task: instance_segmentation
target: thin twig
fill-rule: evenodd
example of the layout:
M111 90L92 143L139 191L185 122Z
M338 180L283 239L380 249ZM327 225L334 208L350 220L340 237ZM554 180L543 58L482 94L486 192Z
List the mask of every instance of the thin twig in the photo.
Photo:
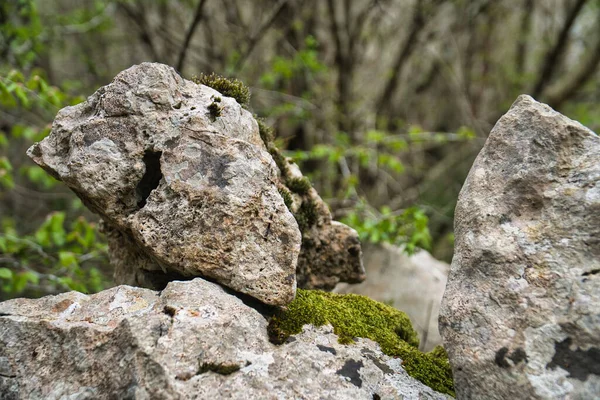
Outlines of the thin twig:
M180 51L177 64L177 71L182 72L183 67L190 43L193 36L196 30L198 25L202 19L204 14L204 7L208 0L200 0L196 9L195 15L193 20L186 33L185 39Z

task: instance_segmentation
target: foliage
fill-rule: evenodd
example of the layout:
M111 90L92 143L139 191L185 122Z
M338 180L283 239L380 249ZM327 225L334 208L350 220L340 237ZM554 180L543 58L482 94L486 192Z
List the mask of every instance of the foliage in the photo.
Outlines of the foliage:
M68 192L52 177L25 157L25 151L33 142L42 140L50 131L50 123L59 108L79 103L83 99L49 83L46 71L35 66L45 49L42 43L49 33L41 23L37 1L22 0L17 2L3 2L0 6L0 35L0 53L5 56L0 65L0 184L0 208L11 212L0 214L0 300L16 296L37 296L73 289L85 292L99 291L110 284L106 270L107 252L105 241L98 231L95 223L89 223L82 215L82 203L72 194Z
M25 295L36 296L42 294L60 292L66 290L76 290L86 293L99 291L109 284L101 272L101 267L108 263L106 245L99 235L95 224L87 222L83 217L79 217L66 228L64 212L56 212L49 215L44 223L32 235L19 235L12 220L5 218L2 222L2 230L0 234L0 284L2 288L2 298Z
M389 207L382 207L379 212L366 204L361 203L346 216L342 221L356 229L361 240L373 243L386 242L401 246L408 254L412 254L419 248L429 249L431 245L431 238L428 226L428 218L422 209L414 207L403 210L392 212Z
M430 353L423 353L418 350L419 341L418 336L406 314L392 307L363 296L352 294L343 295L319 291L298 289L296 298L283 310L274 315L269 322L268 331L271 341L277 344L284 343L291 335L301 333L304 325L309 324L316 326L331 324L340 343L345 344L353 343L355 337L368 338L378 343L385 354L401 358L403 367L408 374L436 390L454 396L454 392L451 369L447 358L438 347Z

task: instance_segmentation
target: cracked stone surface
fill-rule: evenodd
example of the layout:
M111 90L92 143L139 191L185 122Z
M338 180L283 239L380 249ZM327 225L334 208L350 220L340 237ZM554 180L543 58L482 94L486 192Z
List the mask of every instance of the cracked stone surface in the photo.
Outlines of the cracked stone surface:
M600 391L600 137L586 128L527 96L520 96L507 113L496 124L472 168L459 197L455 215L455 252L441 309L440 330L453 368L457 397L464 399L587 399L598 398Z
M340 345L330 326L316 328L307 326L303 333L290 338L286 344L277 347L267 340L267 320L258 310L268 314L267 308L253 308L215 283L198 278L185 282L173 281L161 292L126 286L120 286L89 296L74 292L34 300L16 299L0 303L0 391L2 399L103 399L126 398L149 399L360 399L449 399L407 375L401 366L402 361L382 354L377 344L369 340L358 339L354 345Z
M268 304L284 305L294 298L296 286L295 272L301 244L301 235L294 217L288 210L277 188L278 169L260 138L257 121L233 99L210 88L181 78L173 68L161 64L143 63L119 73L110 84L99 89L83 103L62 109L56 117L49 136L29 149L28 154L34 161L73 190L90 210L102 216L109 239L111 261L115 266L115 280L119 283L156 288L175 278L202 276L215 280L237 291L248 294ZM216 98L220 98L221 115L213 119L208 108Z

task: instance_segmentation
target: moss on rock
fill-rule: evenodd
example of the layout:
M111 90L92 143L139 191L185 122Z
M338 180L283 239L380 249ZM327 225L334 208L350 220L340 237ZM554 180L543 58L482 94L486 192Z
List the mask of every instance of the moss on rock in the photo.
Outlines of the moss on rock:
M309 191L312 186L309 180L305 177L299 178L294 177L287 179L286 184L289 189L293 192L302 195L308 194Z
M299 227L300 231L304 233L311 227L317 223L319 218L317 207L314 201L309 198L305 198L302 202L301 206L294 215Z
M436 348L430 354L418 351L419 340L416 332L406 314L396 309L363 296L352 294L343 295L319 291L298 289L296 299L271 318L268 329L269 337L273 343L283 344L291 335L301 333L303 325L310 324L316 326L331 324L341 343L346 344L352 343L356 337L368 338L378 343L385 354L402 359L403 367L409 375L437 391L455 396L450 365L443 349Z
M207 362L209 363L204 363L200 364L197 375L202 374L208 372L214 372L221 375L229 375L240 370L240 366L236 364L219 364L211 362Z
M192 81L197 84L202 84L210 87L216 90L225 96L234 98L238 103L244 107L248 107L250 100L250 90L240 81L236 79L229 79L216 74L214 72L209 75L203 73L198 76L193 77Z
M274 136L275 138L274 132L272 128L266 124L264 120L256 115L253 116L257 122L259 129L259 133L262 140L266 148L268 149L273 146Z
M283 199L285 204L288 209L288 210L292 211L293 199L291 194L288 189L284 186L282 184L282 186L278 188L278 190L280 194Z

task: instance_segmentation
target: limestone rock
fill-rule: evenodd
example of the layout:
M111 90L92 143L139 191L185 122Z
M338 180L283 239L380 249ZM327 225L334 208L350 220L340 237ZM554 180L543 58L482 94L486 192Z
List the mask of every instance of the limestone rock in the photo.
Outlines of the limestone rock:
M440 327L453 369L458 399L587 399L598 398L600 391L600 138L588 129L527 96L521 96L497 123L472 168L460 195L455 216L455 253L442 306Z
M71 292L35 300L15 299L0 304L0 392L2 399L103 399L126 398L149 399L275 399L293 398L314 399L448 399L407 375L400 360L383 355L374 341L359 339L352 345L340 345L330 326L315 328L307 326L303 333L290 338L286 344L277 346L267 341L267 320L261 313L216 284L197 278L186 282L170 282L162 292L124 286L116 287L90 296Z
M363 245L364 262L367 278L364 283L352 285L342 283L337 286L334 291L340 293L354 293L364 295L403 311L409 316L414 327L420 335L421 350L429 351L442 343L438 328L438 320L439 310L447 279L449 268L447 263L437 260L426 251L422 250L410 256L399 247L384 243Z
M208 87L182 79L172 68L161 64L143 63L119 73L111 84L101 88L81 104L61 110L54 121L50 136L30 148L28 155L48 172L68 185L92 211L102 216L106 224L118 283L156 287L154 283L178 277L208 277L269 304L285 304L293 299L296 287L295 274L301 238L297 223L277 190L278 170L260 137L257 123L252 116L235 101Z
M358 233L350 227L342 223L333 220L327 204L321 198L315 189L311 187L303 194L293 193L293 203L291 208L299 222L302 233L302 246L298 261L296 273L298 287L308 289L332 290L338 282L357 283L364 281L366 277L363 262L361 245ZM305 180L298 166L289 159L285 159L285 165L280 170L281 183L285 186L289 184L290 180Z

